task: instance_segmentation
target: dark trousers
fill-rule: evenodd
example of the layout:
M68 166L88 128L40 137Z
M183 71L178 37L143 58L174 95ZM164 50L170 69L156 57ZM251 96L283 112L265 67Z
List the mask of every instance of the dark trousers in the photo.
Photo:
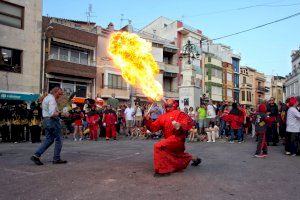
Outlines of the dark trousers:
M291 152L291 132L286 132L285 135L285 151L287 152Z
M291 133L291 153L292 155L295 154L299 153L300 143L299 145L300 139L300 134L299 132L297 133Z
M30 126L31 142L34 143L41 142L41 138L40 140L41 134L41 127L37 125L33 125L35 126Z
M22 140L21 134L22 128L22 127L23 126L19 125L12 124L11 127L11 141L14 142L21 142Z
M1 138L2 136L2 142L10 142L10 137L9 126L7 125L2 125L0 128Z
M256 155L260 155L261 153L266 154L267 154L267 147L266 136L266 132L257 132L258 140L257 144Z
M268 125L267 130L267 144L269 145L270 142L274 143L272 144L274 145L278 145L276 144L280 141L279 140L277 129L277 125L278 124L274 123L269 127Z
M30 138L30 134L29 125L27 124L23 125L22 126L22 130L21 131L22 135L22 139L23 141L27 141L28 142Z

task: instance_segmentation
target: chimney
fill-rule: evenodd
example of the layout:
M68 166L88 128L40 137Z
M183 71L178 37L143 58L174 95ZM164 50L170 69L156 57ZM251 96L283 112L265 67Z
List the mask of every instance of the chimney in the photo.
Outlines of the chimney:
M110 22L107 28L108 30L113 31L114 31L114 24L111 22Z

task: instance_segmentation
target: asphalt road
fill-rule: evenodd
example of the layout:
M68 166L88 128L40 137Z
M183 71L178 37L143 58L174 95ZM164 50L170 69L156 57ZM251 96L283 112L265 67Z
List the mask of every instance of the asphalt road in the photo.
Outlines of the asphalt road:
M167 177L157 178L153 177L152 161L153 155L152 147L155 141L151 140L134 140L122 139L118 141L103 141L95 142L89 141L75 142L65 139L61 158L68 160L68 165L52 165L53 146L42 156L43 166L36 166L29 159L39 144L22 143L18 144L0 144L0 199L7 200L27 199L32 200L46 200L97 199L101 200L112 199L124 199L133 200L137 199L154 200L158 199L171 200L183 199L212 200L232 199L243 200L300 200L300 157L292 157L283 155L283 147L270 147L268 158L262 159L252 158L255 148L255 143L251 141L240 144L231 144L220 141L216 143L187 143L187 151L198 155L204 160L200 167L188 167L184 172L173 174Z

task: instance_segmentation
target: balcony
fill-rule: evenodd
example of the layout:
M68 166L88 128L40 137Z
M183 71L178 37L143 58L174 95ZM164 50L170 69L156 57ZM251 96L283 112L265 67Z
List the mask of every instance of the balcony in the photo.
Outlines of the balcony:
M65 55L53 54L53 53L49 55L48 60L55 60L67 62L83 65L89 66L96 67L96 61L92 61L87 59L88 58L83 58L83 56L80 56L80 53L78 57L74 57L68 54L69 55Z
M158 62L160 69L161 70L165 72L174 73L178 74L179 72L179 67L175 65L167 64L163 62Z
M257 88L257 92L261 93L265 93L266 92L266 88L261 86L258 86Z
M97 70L97 68L86 65L79 64L66 61L59 60L55 59L48 59L46 62L46 73L54 73L67 75L72 76L82 77L87 78L96 78Z
M164 91L164 96L167 100L169 98L178 99L179 97L179 95L178 90L172 90L170 91Z
M103 98L107 98L111 97L112 94L115 94L115 98L120 99L122 99L129 100L130 96L130 89L126 87L118 87L110 85L105 85L101 88L100 97Z

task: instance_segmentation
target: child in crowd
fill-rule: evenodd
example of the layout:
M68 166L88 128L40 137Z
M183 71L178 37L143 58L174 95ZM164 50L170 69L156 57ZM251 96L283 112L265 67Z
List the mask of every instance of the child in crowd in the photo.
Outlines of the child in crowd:
M208 138L207 142L215 142L216 138L220 137L219 136L219 128L216 124L215 126L215 123L211 121L208 128L205 129L205 130L207 134L207 138Z
M256 134L258 138L257 148L254 157L261 158L265 158L267 155L267 146L266 137L267 123L268 117L266 113L267 113L267 108L265 104L264 104L259 105L259 106L257 114L255 116L255 126Z
M189 142L193 142L195 140L195 136L197 139L197 133L198 131L195 125L190 129L189 133L190 132L189 138Z
M83 140L82 139L82 120L84 116L82 112L81 111L80 107L76 107L75 110L76 111L72 114L73 122L73 127L74 133L73 131L74 141L77 141L77 137L79 136L79 141Z

